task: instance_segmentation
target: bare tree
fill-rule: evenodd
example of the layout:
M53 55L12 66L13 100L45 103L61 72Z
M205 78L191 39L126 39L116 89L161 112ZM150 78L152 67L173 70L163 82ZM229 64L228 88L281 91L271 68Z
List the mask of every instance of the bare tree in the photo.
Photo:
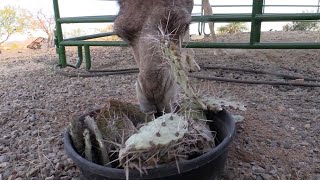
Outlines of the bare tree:
M40 29L44 32L46 33L47 37L47 46L48 48L53 46L54 29L55 25L54 15L52 14L47 14L45 13L41 10L40 10L36 13L35 17L33 25L34 25L34 28Z

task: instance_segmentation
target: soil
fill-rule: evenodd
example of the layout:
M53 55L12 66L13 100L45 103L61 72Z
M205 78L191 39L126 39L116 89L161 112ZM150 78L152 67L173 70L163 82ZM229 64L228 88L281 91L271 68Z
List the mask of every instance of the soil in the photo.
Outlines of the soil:
M23 50L19 52L5 51L0 55L0 126L0 180L11 179L79 179L80 175L79 170L65 154L63 150L62 135L71 120L86 112L103 106L110 98L136 102L134 84L137 74L85 78L77 77L67 77L55 74L53 67L57 62L57 56L54 49L47 50ZM311 179L320 180L320 88L287 86L253 85L218 82L194 79L193 83L197 86L201 94L226 98L246 103L247 111L243 112L229 110L234 114L242 115L246 120L237 124L237 134L230 148L228 161L226 165L224 179ZM227 49L223 52L212 49L195 49L197 62L202 65L213 65L271 71L284 74L320 78L320 50L249 50ZM127 48L111 47L92 47L93 69L110 69L136 67L133 57ZM263 42L269 41L314 42L319 40L319 33L307 32L267 32L262 34ZM202 70L199 74L242 79L281 81L286 81L277 77L222 70ZM232 35L226 35L218 37L218 41L231 42L247 42L249 36L246 32ZM67 54L70 64L76 63L77 53L74 48L67 48ZM75 71L68 67L67 71Z

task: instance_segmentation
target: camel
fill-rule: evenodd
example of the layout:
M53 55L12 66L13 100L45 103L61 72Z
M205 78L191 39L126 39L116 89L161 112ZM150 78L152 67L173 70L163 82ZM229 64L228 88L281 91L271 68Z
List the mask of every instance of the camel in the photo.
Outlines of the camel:
M139 72L136 84L136 94L141 110L146 113L154 113L171 112L174 103L176 103L177 87L173 73L171 73L170 67L161 53L160 47L158 46L160 37L167 37L172 42L179 46L191 21L191 14L193 7L193 0L120 0L118 1L120 8L119 13L114 23L114 30L118 36L128 43L138 67L139 67ZM183 57L186 59L189 57Z

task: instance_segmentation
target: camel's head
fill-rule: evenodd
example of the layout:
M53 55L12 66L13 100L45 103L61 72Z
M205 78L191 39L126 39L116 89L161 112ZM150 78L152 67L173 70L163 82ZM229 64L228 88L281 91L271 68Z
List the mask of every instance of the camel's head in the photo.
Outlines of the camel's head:
M161 48L161 44L163 40L168 40L178 44L180 39L184 34L191 20L191 13L193 6L193 0L119 0L120 10L115 22L115 31L117 35L127 42L131 48L140 71L136 85L137 97L141 108L145 113L166 112L170 112L172 105L176 100L176 87L175 78L171 72L170 67L163 55Z

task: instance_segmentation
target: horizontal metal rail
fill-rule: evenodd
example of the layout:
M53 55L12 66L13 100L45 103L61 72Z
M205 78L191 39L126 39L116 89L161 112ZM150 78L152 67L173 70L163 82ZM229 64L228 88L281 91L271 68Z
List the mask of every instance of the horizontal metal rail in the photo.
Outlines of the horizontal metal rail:
M107 23L114 22L114 21L116 17L115 15L106 15L102 16L90 16L72 17L68 17L58 18L56 21L59 23Z
M79 46L77 45L84 46L84 45L91 46L122 46L126 47L127 45L128 44L123 41L84 41L78 40L80 41L64 41L60 42L60 45L65 46Z
M318 13L304 13L286 14L279 14L269 13L265 13L263 14L258 14L255 19L259 21L286 21L303 20L320 20L320 14Z
M318 13L289 13L283 14L267 13L263 13L265 14L260 14L256 15L256 20L263 21L281 21L302 20L319 20L320 18L320 14ZM206 16L192 16L192 22L240 22L238 21L246 22L250 22L252 19L252 14L250 13L241 13L237 14L218 14ZM58 17L57 22L62 23L107 23L114 22L116 16L110 16L112 15L108 16L91 16L75 17L71 17L59 18Z
M183 47L188 48L226 48L247 49L320 49L320 43L297 43L293 44L288 42L289 43L255 43L252 45L249 43L221 43L201 42L189 42L183 44ZM65 46L80 46L78 45L85 46L117 46L126 47L127 45L128 44L122 41L64 41L59 44Z
M320 6L318 5L273 5L269 4L271 5L262 5L265 7L315 7L315 8ZM226 7L252 7L252 5L211 5L211 7L221 8ZM196 7L202 6L202 4L194 4L194 6L198 6Z
M85 40L99 38L108 36L117 35L113 32L109 32L105 33L101 33L92 35L81 36L72 38L64 39L64 41L70 41L81 40Z

